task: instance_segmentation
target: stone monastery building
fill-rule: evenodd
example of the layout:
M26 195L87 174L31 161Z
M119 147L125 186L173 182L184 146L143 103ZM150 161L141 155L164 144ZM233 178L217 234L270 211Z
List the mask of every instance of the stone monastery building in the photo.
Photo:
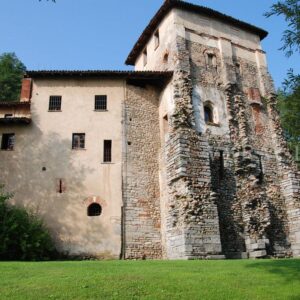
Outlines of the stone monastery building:
M0 163L0 182L5 184L7 190L14 193L13 203L34 210L43 218L56 242L58 249L76 255L92 255L131 259L136 258L159 259L237 258L300 256L300 175L287 148L276 107L276 97L271 76L268 72L265 53L261 47L261 40L268 36L266 31L211 9L176 0L166 0L141 35L126 60L126 64L135 66L135 71L27 71L23 83L20 102L5 102L0 104L0 132L1 140Z

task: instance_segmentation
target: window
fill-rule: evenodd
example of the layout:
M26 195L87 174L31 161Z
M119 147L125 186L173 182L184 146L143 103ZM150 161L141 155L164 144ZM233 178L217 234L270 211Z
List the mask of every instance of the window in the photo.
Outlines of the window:
M241 71L241 67L239 63L237 61L235 64L235 71L237 75L239 75Z
M206 53L206 61L207 67L210 67L217 68L217 64L216 55L212 53Z
M50 96L49 103L49 111L61 111L61 101L62 97L60 96Z
M219 175L220 179L223 179L224 177L224 151L221 150L219 153L220 157L220 162L219 171Z
M160 42L159 34L159 31L157 30L154 35L155 48L156 50L159 46Z
M83 133L74 133L72 139L72 149L85 149L85 134Z
M213 111L211 106L207 104L204 107L204 113L205 123L214 123L213 116Z
M104 153L103 162L111 162L112 160L112 141L110 140L104 140L104 150L103 155Z
M95 98L95 110L98 111L106 111L107 109L107 96L105 95L96 95Z
M143 52L143 63L145 67L147 63L147 50L146 48Z
M65 180L63 179L57 179L56 185L56 189L57 193L64 193L66 190L65 184Z
M3 134L2 137L1 150L13 150L14 148L15 138L15 134L13 133L9 133L11 134Z
M97 203L93 203L89 205L87 209L87 215L92 217L93 216L100 216L102 212L102 206Z

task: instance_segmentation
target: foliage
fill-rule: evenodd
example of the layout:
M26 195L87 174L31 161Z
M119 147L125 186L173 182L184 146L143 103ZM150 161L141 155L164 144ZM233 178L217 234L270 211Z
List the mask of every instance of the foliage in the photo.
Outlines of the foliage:
M283 82L284 91L279 91L278 106L280 112L282 124L291 150L297 159L300 159L296 156L300 150L300 75L294 74L292 70L288 70L287 79ZM268 17L276 15L283 15L288 25L288 29L283 32L283 38L282 36L283 45L280 49L284 51L288 57L295 53L300 54L300 19L299 0L283 0L277 2L271 6L271 10L264 15Z
M27 212L25 209L12 206L7 203L11 196L3 192L3 188L0 188L0 260L47 260L54 257L55 253L55 248L48 232L44 227L42 221L36 216Z
M283 91L279 91L278 102L278 107L280 112L281 120L290 149L294 155L297 161L299 157L300 143L300 75L295 75L290 71L288 74L288 78L286 79L284 84L285 88Z
M0 57L0 101L12 101L19 100L19 96L21 88L21 82L26 69L24 65L17 57L14 53L3 53Z
M300 260L295 259L277 260L231 260L209 261L205 260L183 261L89 261L77 262L69 261L34 263L6 262L0 264L1 279L0 283L1 299L19 300L42 299L120 299L124 300L141 299L177 299L234 300L250 300L259 299L268 300L299 299L300 293Z
M264 14L268 17L275 15L279 16L280 15L284 16L289 28L283 32L283 38L282 36L283 45L281 48L281 50L285 51L287 56L291 56L295 52L300 52L300 19L299 0L288 0L284 1L279 1L271 6L271 11Z

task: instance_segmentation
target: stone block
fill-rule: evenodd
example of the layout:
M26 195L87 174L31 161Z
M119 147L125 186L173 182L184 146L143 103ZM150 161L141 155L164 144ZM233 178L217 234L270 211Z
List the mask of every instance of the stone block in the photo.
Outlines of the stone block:
M265 257L267 254L266 250L257 250L259 251L254 251L249 253L249 258L258 258Z

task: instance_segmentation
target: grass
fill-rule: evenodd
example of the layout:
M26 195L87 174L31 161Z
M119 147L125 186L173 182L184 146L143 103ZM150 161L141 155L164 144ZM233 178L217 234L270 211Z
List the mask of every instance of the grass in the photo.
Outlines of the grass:
M292 260L235 260L213 261L86 261L80 262L76 261L58 262L0 262L0 299L110 299L224 299L237 299L241 300L248 299L281 299L289 299L293 300L300 299L300 260L290 259Z

